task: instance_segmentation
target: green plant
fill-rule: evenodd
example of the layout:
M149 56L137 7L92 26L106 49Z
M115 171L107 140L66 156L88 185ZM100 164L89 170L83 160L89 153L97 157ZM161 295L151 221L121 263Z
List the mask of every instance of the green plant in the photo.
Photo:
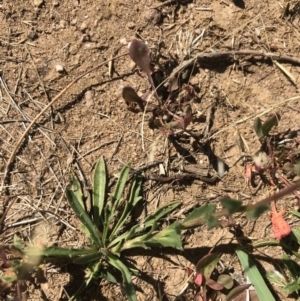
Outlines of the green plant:
M135 248L149 249L155 247L170 247L182 250L182 246L180 234L181 226L179 222L175 222L168 226L163 227L163 218L180 205L179 201L174 201L149 214L140 224L131 219L133 210L142 199L141 194L142 178L137 174L133 175L130 189L126 189L130 169L129 165L125 166L120 173L113 192L109 196L107 186L107 173L105 161L102 157L96 164L93 178L92 201L92 207L90 212L86 211L81 185L75 174L72 175L72 186L66 192L67 199L81 223L82 229L88 238L90 247L83 249L73 249L54 247L45 248L33 247L25 247L15 243L15 247L25 256L17 260L18 264L14 266L14 277L3 279L7 282L14 282L21 279L19 276L22 265L29 258L36 258L35 265L43 259L49 261L65 258L76 264L86 265L86 278L72 299L76 298L90 283L95 278L103 278L113 282L117 282L113 272L117 270L122 274L123 285L129 300L137 300L131 276L134 271L127 267L126 262L122 259L121 254L124 250Z
M111 273L112 267L120 271L123 279L123 286L128 296L129 300L137 300L131 277L132 272L123 261L120 256L123 251L134 248L140 248L149 249L153 247L172 247L178 249L182 249L180 233L180 225L177 221L161 230L158 229L162 224L162 219L169 213L179 206L180 202L172 202L154 212L148 215L141 224L135 223L131 221L133 209L142 198L141 193L142 177L136 174L133 177L131 187L127 196L124 192L129 174L130 166L125 166L121 171L114 190L109 198L107 196L107 172L105 162L102 157L96 164L93 181L92 202L91 219L84 206L79 180L73 175L72 189L67 191L67 197L70 204L83 226L85 232L89 237L91 241L91 254L77 257L73 263L88 264L88 278L83 285L83 289L88 285L91 279L99 276L111 281L116 281ZM129 225L130 221L134 223Z

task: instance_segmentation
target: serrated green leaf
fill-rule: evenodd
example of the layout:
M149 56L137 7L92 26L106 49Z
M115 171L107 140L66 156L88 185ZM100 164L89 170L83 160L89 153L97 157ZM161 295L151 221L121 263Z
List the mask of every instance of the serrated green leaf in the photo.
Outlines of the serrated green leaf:
M175 222L166 228L160 231L156 234L150 239L146 241L145 242L146 245L153 246L155 245L165 247L171 247L179 250L183 250L182 247L181 234L180 236L181 230L181 225L179 222Z
M251 209L248 209L246 212L246 214L249 219L253 219L257 218L262 215L265 211L270 210L270 208L269 206L265 204L261 204L261 205L255 207Z
M255 132L259 139L261 139L265 137L265 132L264 134L262 123L260 118L258 116L254 121L254 128Z
M260 301L275 301L274 297L270 291L259 271L256 266L254 261L250 255L244 250L239 248L236 252L236 253L240 261L243 268L250 280L255 289L257 295Z
M213 222L213 224L216 222L214 218L212 218L216 210L216 205L210 204L206 204L202 206L198 208L197 208L185 218L181 224L182 224L183 229L194 228L208 222Z
M137 301L137 299L134 287L132 282L131 275L131 274L128 268L122 262L122 261L112 254L110 254L107 256L107 260L109 264L113 266L121 272L123 280L123 286L125 290L129 301Z
M207 224L207 229L210 230L213 228L214 228L220 225L220 223L218 219L212 215L212 216L209 217L206 222Z
M222 205L222 206L227 209L229 215L233 214L240 211L243 205L242 201L238 200L234 200L226 197L223 198L222 197L220 201Z
M99 233L97 229L86 212L85 211L80 203L77 199L76 195L71 191L67 189L66 194L66 195L70 205L74 211L76 215L82 223L87 229L88 230L93 241L99 248L103 246L101 240L99 236Z
M204 276L205 280L208 280L211 276L213 272L216 267L219 260L219 256L217 254L211 253L206 255L199 260L196 265L196 272L197 274L201 274Z
M92 202L93 210L93 218L96 226L98 229L101 221L101 216L103 208L105 203L106 197L107 175L106 165L104 160L102 156L98 161L95 168L94 172L93 181Z

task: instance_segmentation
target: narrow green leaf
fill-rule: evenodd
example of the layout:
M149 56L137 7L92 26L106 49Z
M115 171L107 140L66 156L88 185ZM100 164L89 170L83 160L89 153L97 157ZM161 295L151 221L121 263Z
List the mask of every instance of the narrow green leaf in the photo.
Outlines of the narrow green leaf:
M227 295L225 299L225 301L232 301L234 299L243 292L251 286L251 284L242 284L244 285L240 285L232 289Z
M181 205L181 202L177 201L173 201L161 207L156 211L155 212L148 215L145 219L143 223L137 230L137 232L139 231L143 231L149 227L152 227L155 223L168 214L173 211L179 206Z
M121 171L119 177L114 191L111 198L112 206L113 209L118 209L122 195L123 194L126 183L129 173L130 169L130 165L126 165Z
M73 171L71 175L72 179L71 188L72 191L76 197L81 206L85 209L85 205L83 199L83 194L80 182L78 178L74 172Z
M110 282L116 284L118 283L117 279L106 269L102 269L101 272L100 277L105 279Z
M140 195L140 192L142 184L142 177L138 175L135 175L132 185L129 198L126 202L125 208L121 216L118 220L111 233L109 241L110 239L111 241L124 224L127 221L131 214L133 209L136 205L142 198Z
M103 233L102 238L103 244L106 244L107 236L112 223L114 222L114 218L117 211L118 211L121 199L122 194L123 194L127 179L130 169L130 168L127 164L121 171L114 191L111 197L109 202L106 205L104 212L103 229Z
M72 172L71 175L72 178L71 189L73 192L78 201L84 210L86 210L85 203L84 204L83 194L80 181L74 172ZM81 227L83 231L87 237L90 237L90 234L87 228L82 224L81 223Z
M255 242L252 246L254 247L252 248L258 248L268 246L278 246L280 245L280 241L274 240L270 240L268 241L263 241L256 243Z
M236 252L239 259L243 268L250 280L255 289L257 295L260 301L275 301L275 299L269 289L260 273L255 264L255 263L252 258L246 251L242 249L237 249Z
M261 139L265 137L265 132L264 134L262 123L260 118L259 117L255 119L254 122L254 129L259 139Z
M202 206L198 208L197 208L193 211L183 220L182 225L183 229L194 228L213 220L215 222L216 222L214 218L212 219L214 212L215 214L216 209L216 205L210 204L206 204Z
M73 260L73 263L76 264L87 264L89 263L98 261L102 256L103 258L103 254L99 253L101 252L97 252L93 254L90 254L83 256L77 258Z
M26 249L26 254L29 256L35 256L54 257L65 257L72 258L88 254L95 253L96 249L95 248L83 249L62 248L53 246L48 248L42 249L34 247L33 247Z
M243 205L242 201L238 200L234 200L227 197L223 197L225 198L221 198L220 203L221 201L222 206L227 209L229 215L233 214L240 211Z
M247 216L249 219L253 219L257 218L261 215L266 211L270 209L268 205L264 204L260 204L262 205L256 207L252 209L248 209L246 212Z
M90 234L90 235L94 242L99 248L102 247L102 242L99 236L98 230L97 229L93 223L88 215L82 207L76 196L72 191L68 190L67 189L66 194L66 195L70 205L74 211L76 215L82 223L88 230Z
M280 246L285 249L288 250L294 255L298 258L300 258L300 254L295 251L287 244L282 240L278 241L276 240L273 240L269 241L265 241L253 244L253 248L258 248L266 246L272 246L270 245Z
M129 301L137 301L137 299L134 287L132 282L130 270L126 267L122 261L113 255L111 254L110 253L107 257L107 260L109 264L113 266L121 272L123 280L123 286L126 292Z
M110 241L107 247L107 249L109 249L113 248L122 241L124 242L127 241L133 237L139 231L137 231L140 226L139 225L135 225L132 227L127 231L120 235L117 235L114 239ZM115 252L114 250L113 254Z
M107 179L107 174L106 165L104 160L102 156L98 161L95 168L93 180L92 204L93 206L93 218L96 226L98 229L101 221L101 216L102 212L105 202L106 193Z

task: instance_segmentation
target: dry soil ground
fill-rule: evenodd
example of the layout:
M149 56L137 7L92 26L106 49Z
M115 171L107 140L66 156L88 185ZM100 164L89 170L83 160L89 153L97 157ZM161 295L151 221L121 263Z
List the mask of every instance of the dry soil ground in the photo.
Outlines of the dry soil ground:
M53 98L75 78L115 55L128 52L127 44L135 37L147 42L156 69L160 68L166 77L179 64L203 52L212 53L220 51L247 50L269 52L300 58L300 34L297 1L290 1L290 10L285 12L287 0L256 1L252 0L185 0L164 1L144 0L0 0L0 177L2 182L7 163L26 127ZM47 238L47 246L54 244L76 248L84 245L86 241L64 196L64 192L69 183L70 170L74 170L80 177L85 187L91 187L91 173L95 162L102 155L106 160L112 177L129 161L136 170L152 162L162 161L168 177L181 174L171 170L176 164L207 171L212 177L216 174L206 152L183 134L178 143L186 150L181 152L159 129L150 129L147 122L152 113L132 112L121 98L121 88L130 85L141 95L148 89L147 79L137 74L129 56L114 60L112 71L108 63L88 74L75 84L40 117L17 149L1 197L2 209L14 201L3 223L1 243L10 244L15 233L27 242L33 238L37 228ZM269 194L268 187L262 187L257 191L245 182L244 165L238 160L242 154L240 136L244 141L246 154L252 155L261 147L253 129L254 117L261 113L263 121L274 111L279 111L282 117L275 133L299 132L300 100L286 100L299 95L300 64L257 56L246 55L203 59L194 64L191 72L186 74L197 93L192 108L197 117L189 128L200 132L207 124L208 115L213 108L212 123L206 134L212 152L229 166L228 173L214 185L196 179L188 181L175 180L167 183L147 180L144 185L144 198L148 212L174 199L180 200L184 203L175 217L181 220L191 209L208 202L219 204L219 198L226 195L253 203ZM239 275L242 271L234 252L238 243L234 230L218 228L209 231L204 227L183 234L185 252L147 252L133 255L132 259L142 276L136 279L139 300L174 300L187 278L185 267L190 267L211 250L220 254L224 266ZM29 300L67 300L66 291L70 296L82 278L69 266L60 269L54 266L47 270L47 282L42 285L32 279L24 283L23 291ZM249 221L242 214L236 217L244 236L253 241L272 239L273 235L268 214L264 215L254 221ZM126 300L121 287L102 282L93 284L82 300ZM282 258L281 248L270 247L260 250L259 256L265 269L273 269L275 260ZM277 203L278 209L294 207L295 199L291 195ZM158 175L160 170L155 166L144 171L144 176ZM188 292L180 299L193 300L192 292ZM40 219L39 211L51 225L47 227ZM293 226L297 226L297 219L287 217ZM290 300L279 292L279 299Z

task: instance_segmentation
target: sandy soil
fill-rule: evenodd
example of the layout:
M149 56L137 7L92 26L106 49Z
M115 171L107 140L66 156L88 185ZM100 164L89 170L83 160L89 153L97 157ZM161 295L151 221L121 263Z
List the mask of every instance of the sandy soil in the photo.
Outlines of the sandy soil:
M221 196L227 196L253 203L269 195L269 188L264 186L257 190L245 181L245 167L242 160L237 162L243 154L252 155L261 147L253 129L254 118L260 114L263 121L275 111L281 113L281 120L275 132L287 137L292 133L299 141L299 122L300 100L290 98L298 96L300 65L290 61L250 55L230 55L200 59L187 68L188 83L194 88L195 94L192 109L196 117L188 128L205 134L198 143L184 134L178 134L174 142L159 130L148 126L151 114L129 109L121 96L122 87L131 86L142 96L149 88L146 77L140 75L127 55L113 61L113 68L107 63L86 75L69 89L37 120L18 148L17 143L29 124L54 97L80 75L114 56L128 52L128 44L134 37L145 41L150 49L153 65L166 79L179 64L202 53L231 52L241 50L280 54L300 59L299 19L296 1L290 2L290 10L284 15L288 2L243 0L237 1L196 0L192 1L116 0L49 0L13 1L0 0L0 177L2 182L9 157L16 150L2 193L0 204L3 212L10 202L15 201L2 222L1 243L11 244L15 233L27 242L37 233L46 237L48 246L55 244L60 246L83 247L87 242L79 228L79 223L63 195L70 181L70 169L77 173L86 189L91 189L91 175L95 163L101 155L106 159L111 177L130 161L132 168L138 169L150 163L162 161L167 177L181 174L177 167L184 166L203 171L209 177L218 176L209 154L219 157L229 168L227 173L214 184L196 179L185 181L175 180L164 183L152 179L159 174L158 164L145 170L144 196L148 212L175 199L184 202L179 211L174 213L177 219L183 219L192 209L208 202L218 204ZM134 279L139 300L173 300L183 286L187 278L186 267L191 267L204 255L213 250L220 255L225 268L239 274L244 273L234 252L243 237L255 242L273 238L269 215L265 214L254 221L247 220L243 213L234 217L242 232L239 237L232 228L218 228L208 231L205 226L183 233L184 252L166 251L140 252L130 258L142 275ZM72 294L82 279L82 271L73 266L49 266L46 273L46 283L40 284L34 275L24 283L22 289L28 300L67 300L67 296ZM81 300L127 300L120 286L96 281ZM282 255L282 248L266 247L254 252L266 270L274 269ZM291 195L276 203L278 210L294 208L297 199ZM180 300L194 300L193 291L187 291ZM295 228L300 222L291 215L288 219ZM280 294L278 288L279 300L297 300ZM39 212L50 223L47 227L40 219ZM7 290L3 297L13 296L14 292ZM150 106L157 102L153 96L149 101ZM244 153L240 142L242 138L245 146ZM184 149L177 148L175 141Z

